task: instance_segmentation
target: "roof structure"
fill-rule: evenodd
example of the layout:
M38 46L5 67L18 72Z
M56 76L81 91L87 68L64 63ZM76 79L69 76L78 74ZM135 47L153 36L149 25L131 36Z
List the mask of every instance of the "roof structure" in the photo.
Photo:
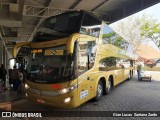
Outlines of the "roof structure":
M155 63L151 60L147 60L146 59L145 64L150 65L154 64Z
M111 23L118 20L144 9L159 2L160 2L160 0L0 0L0 35L6 43L6 44L9 49L9 44L14 42L15 41L27 41L31 39L34 31L42 20L47 17L50 16L58 14L63 12L75 10L84 10L89 11L93 13L98 17L103 20L108 21Z
M146 45L141 45L139 46L138 47L136 52L141 58L148 59L160 59L160 51L150 46Z

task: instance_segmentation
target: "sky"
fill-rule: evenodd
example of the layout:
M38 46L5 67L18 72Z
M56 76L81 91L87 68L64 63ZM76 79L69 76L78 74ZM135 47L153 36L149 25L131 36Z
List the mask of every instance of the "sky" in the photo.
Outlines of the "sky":
M146 9L138 13L138 14L142 14L145 13L151 15L158 20L159 24L160 22L160 12L159 14L160 8L160 3L157 4Z
M142 16L144 14L151 16L159 21L157 22L160 23L160 12L159 14L160 8L160 3L159 3L155 5L154 5L143 10L132 15L130 16ZM148 42L143 44L148 44L158 50L160 49L152 42L150 41ZM125 18L120 20L112 24L110 24L111 26L117 24L118 22L127 20L128 17Z

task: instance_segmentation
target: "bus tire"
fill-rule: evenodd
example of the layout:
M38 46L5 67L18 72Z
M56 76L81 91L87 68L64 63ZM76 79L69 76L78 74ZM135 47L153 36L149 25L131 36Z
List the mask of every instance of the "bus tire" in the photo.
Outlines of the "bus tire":
M97 85L96 97L94 99L95 101L99 101L103 94L103 85L101 80L100 79Z

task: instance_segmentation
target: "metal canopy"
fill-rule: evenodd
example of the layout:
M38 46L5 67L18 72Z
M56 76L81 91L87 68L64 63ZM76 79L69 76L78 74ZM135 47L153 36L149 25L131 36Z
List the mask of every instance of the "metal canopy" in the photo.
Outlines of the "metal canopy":
M37 26L40 22L40 21L49 16L58 14L66 11L77 10L84 10L89 11L93 13L98 17L103 20L108 21L111 23L128 16L137 12L153 5L160 2L160 0L0 0L0 32L6 43L11 40L14 41L26 41L31 40L34 31Z

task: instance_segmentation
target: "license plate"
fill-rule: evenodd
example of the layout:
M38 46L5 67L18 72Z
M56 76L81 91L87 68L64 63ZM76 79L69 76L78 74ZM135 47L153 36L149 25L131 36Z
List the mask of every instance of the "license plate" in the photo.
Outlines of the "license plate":
M37 99L37 102L41 103L45 103L45 101L41 99Z

